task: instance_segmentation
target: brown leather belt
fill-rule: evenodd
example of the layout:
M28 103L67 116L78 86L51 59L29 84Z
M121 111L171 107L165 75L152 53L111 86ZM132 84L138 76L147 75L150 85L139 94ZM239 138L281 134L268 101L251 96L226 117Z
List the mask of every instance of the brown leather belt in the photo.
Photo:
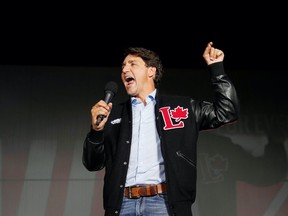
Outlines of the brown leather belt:
M128 198L136 198L149 196L153 196L161 193L165 193L167 192L166 183L161 183L157 185L143 185L145 186L139 185L129 187L125 187L124 192L124 196Z

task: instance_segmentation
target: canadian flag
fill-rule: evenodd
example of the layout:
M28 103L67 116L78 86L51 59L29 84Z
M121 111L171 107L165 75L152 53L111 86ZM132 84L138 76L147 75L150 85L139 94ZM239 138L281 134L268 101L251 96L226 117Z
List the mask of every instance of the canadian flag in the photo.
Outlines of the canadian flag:
M95 172L88 172L81 163L82 147L83 140L67 140L64 142L53 140L35 140L20 144L9 139L9 145L5 145L0 139L0 180L0 190L1 194L0 199L0 216L52 216L96 216L104 215L102 200L103 176L103 171Z

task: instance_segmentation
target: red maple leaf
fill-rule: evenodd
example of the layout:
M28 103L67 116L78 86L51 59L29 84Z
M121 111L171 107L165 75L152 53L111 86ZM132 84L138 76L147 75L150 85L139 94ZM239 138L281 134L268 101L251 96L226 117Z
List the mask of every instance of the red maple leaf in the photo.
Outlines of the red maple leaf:
M183 107L176 106L178 107L176 108L175 109L170 111L171 115L171 117L177 121L178 122L182 119L187 119L188 117L188 111L187 107L186 109L183 109Z

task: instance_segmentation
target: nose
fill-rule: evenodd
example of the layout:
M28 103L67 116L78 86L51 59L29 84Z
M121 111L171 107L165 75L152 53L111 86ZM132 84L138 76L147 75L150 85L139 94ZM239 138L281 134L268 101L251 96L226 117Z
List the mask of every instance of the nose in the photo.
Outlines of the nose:
M122 73L125 75L128 71L129 73L129 65L123 65L122 69Z
M122 77L124 77L125 76L127 72L126 71L122 69L121 76Z
M122 68L122 72L127 72L128 70L128 65L126 64L124 65L123 63Z

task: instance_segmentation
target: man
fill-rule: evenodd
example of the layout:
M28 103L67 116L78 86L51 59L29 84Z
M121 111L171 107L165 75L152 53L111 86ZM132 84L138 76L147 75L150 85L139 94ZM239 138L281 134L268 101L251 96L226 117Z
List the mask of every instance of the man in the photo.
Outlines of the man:
M128 48L124 54L121 77L129 98L128 100L112 107L112 103L101 100L94 105L91 110L91 130L87 135L83 148L83 165L90 171L96 171L105 168L104 187L103 195L105 215L159 215L163 216L167 215L188 216L192 215L191 207L195 200L196 192L196 144L199 131L217 128L226 124L236 121L238 117L238 100L235 88L225 72L223 65L224 54L221 50L214 48L212 42L209 42L203 54L209 70L215 97L214 102L198 101L186 96L170 96L162 95L157 89L162 77L163 67L158 55L153 51L138 47ZM107 117L98 119L101 115Z

